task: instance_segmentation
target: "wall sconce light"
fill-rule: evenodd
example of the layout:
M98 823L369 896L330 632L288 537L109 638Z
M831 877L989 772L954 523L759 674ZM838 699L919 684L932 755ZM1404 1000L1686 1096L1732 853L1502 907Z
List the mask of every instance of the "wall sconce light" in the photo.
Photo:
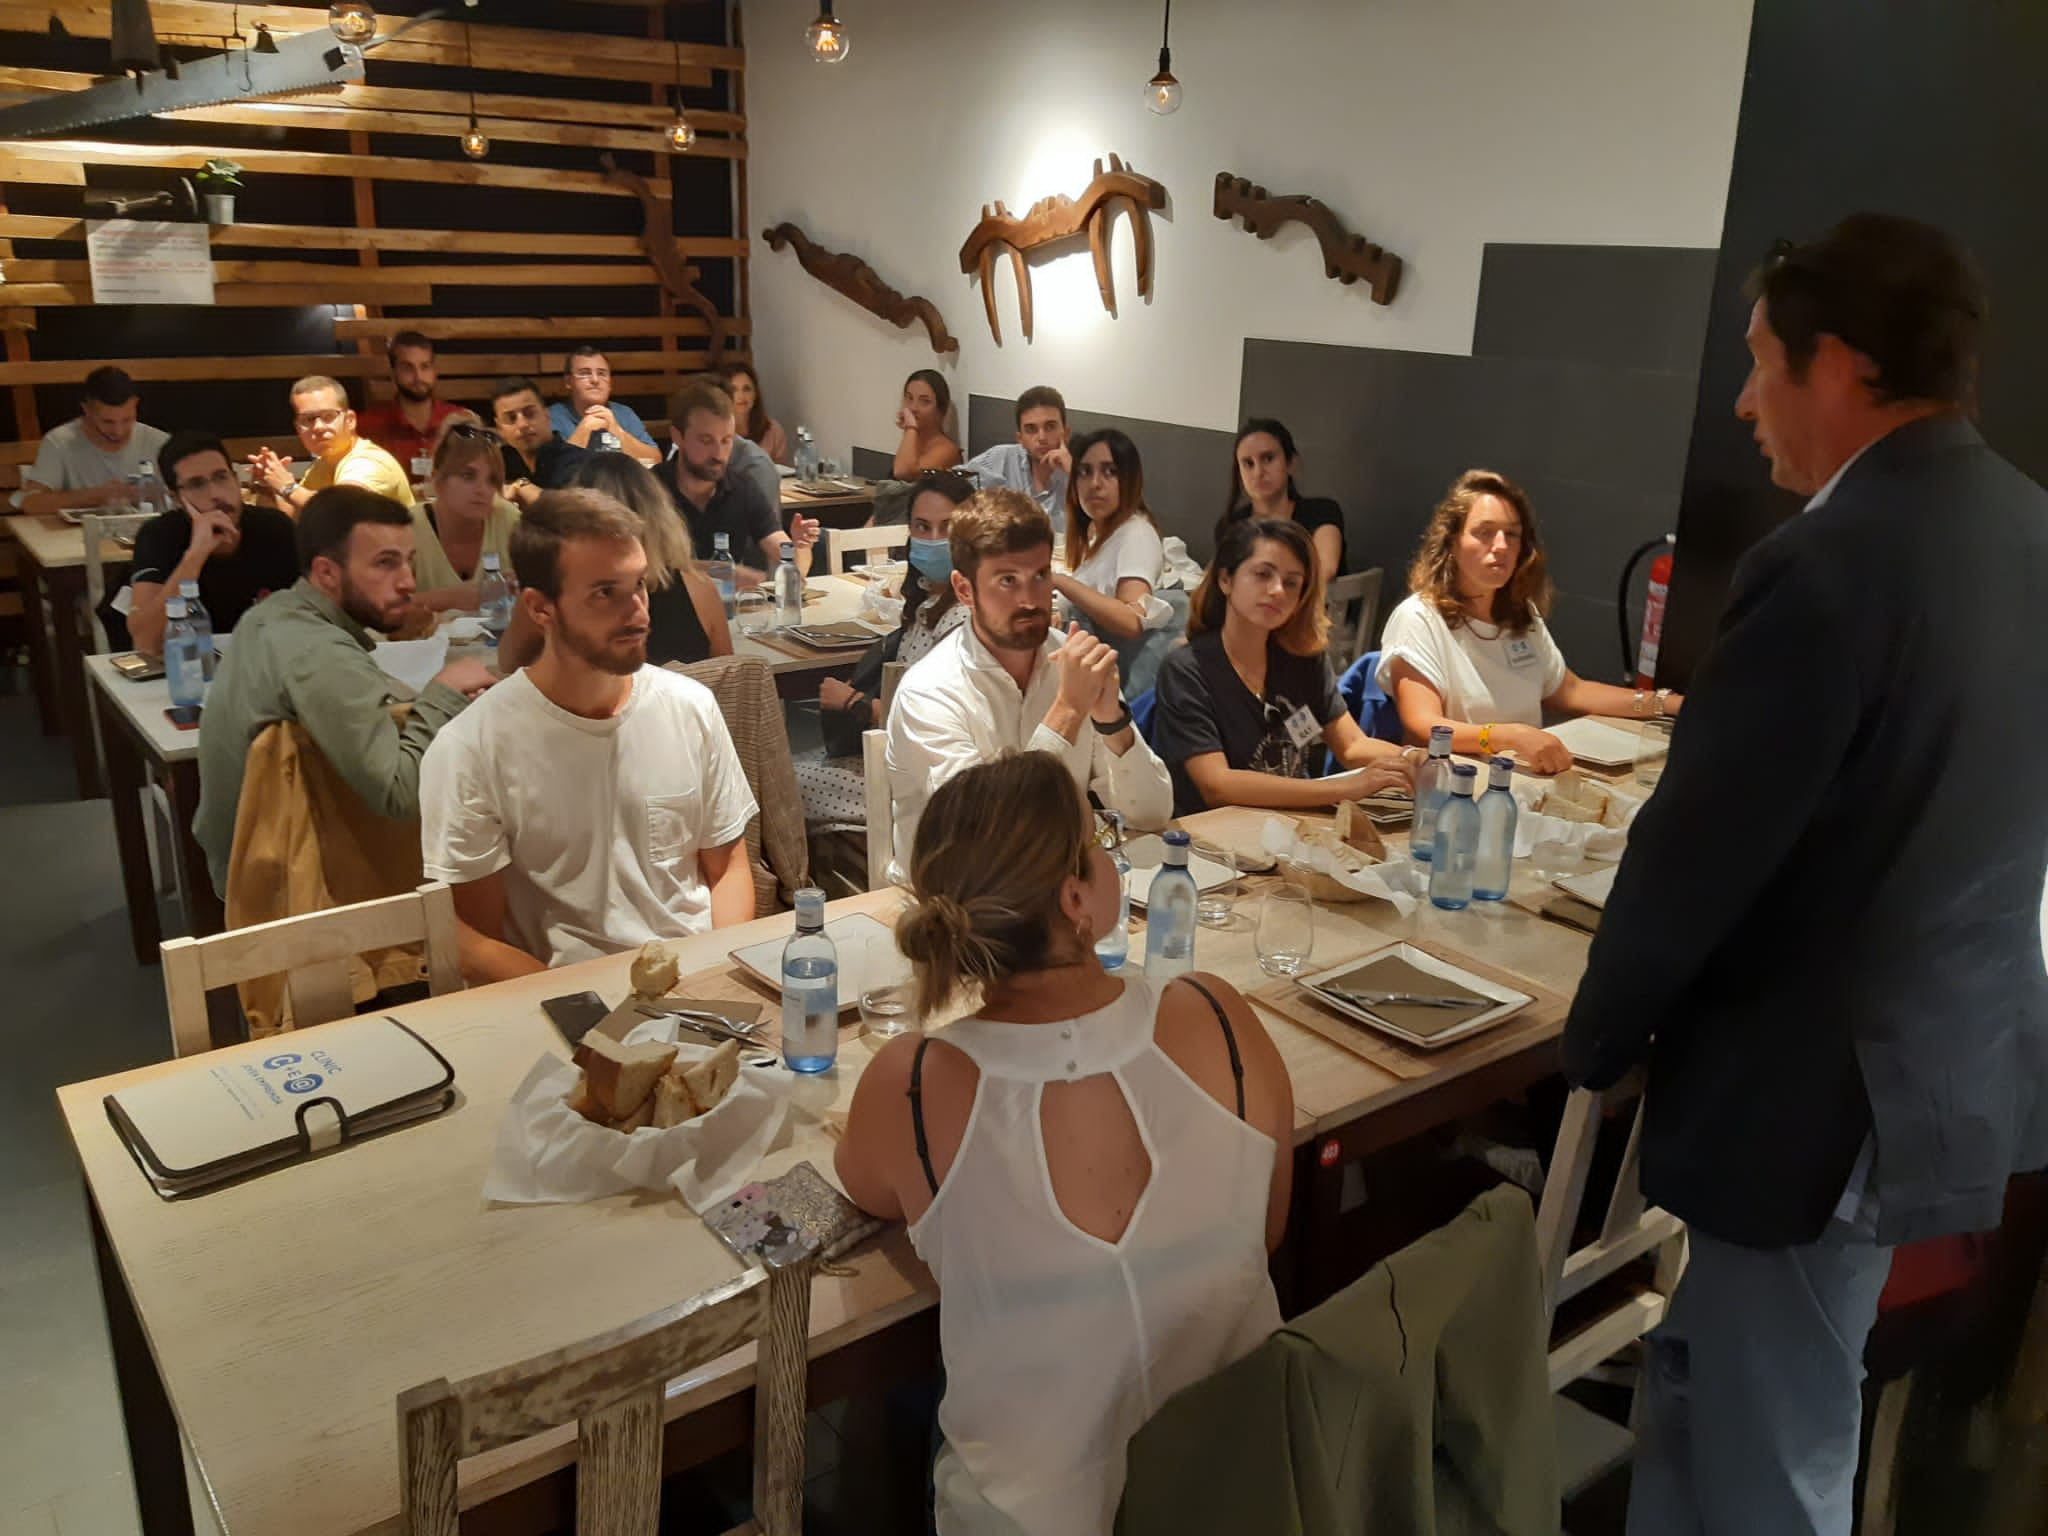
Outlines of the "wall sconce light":
M826 0L819 15L806 29L806 38L812 59L816 62L829 64L843 61L850 50L850 38L844 24L834 14L830 0Z
M373 6L366 0L334 0L329 9L329 27L334 36L343 42L361 44L370 40L376 33L377 17Z
M677 152L687 152L693 145L697 136L694 127L687 121L683 106L683 87L679 40L673 43L676 80L671 92L675 115L674 120L666 131L666 139L671 149Z
M1158 72L1144 85L1145 106L1155 115L1165 116L1177 111L1181 103L1182 87L1171 71L1170 36L1170 18L1171 0L1165 0L1162 45L1159 55Z

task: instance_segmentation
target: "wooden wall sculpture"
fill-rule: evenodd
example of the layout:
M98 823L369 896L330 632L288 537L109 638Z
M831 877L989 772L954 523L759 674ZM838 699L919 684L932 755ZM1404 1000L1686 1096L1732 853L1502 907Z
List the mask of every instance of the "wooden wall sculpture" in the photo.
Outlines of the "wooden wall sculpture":
M686 260L673 231L672 201L657 196L645 177L618 165L609 150L599 157L606 180L630 190L642 208L643 228L640 238L641 248L673 301L705 317L711 366L716 367L721 359L725 338L725 322L712 301L696 286L702 272Z
M1024 255L1087 234L1099 288L1106 310L1114 317L1117 311L1108 247L1110 225L1119 209L1129 214L1140 297L1151 295L1153 252L1149 213L1165 207L1165 188L1158 181L1134 173L1113 153L1106 173L1100 160L1095 162L1093 179L1077 199L1060 194L1037 201L1021 218L1010 214L1000 201L984 208L982 217L960 249L961 271L980 276L987 317L996 343L1001 344L996 302L991 283L997 249L1007 252L1018 285L1021 325L1027 343L1033 335L1032 289Z
M1218 219L1243 218L1247 232L1268 241L1288 222L1300 222L1314 231L1322 251L1326 276L1347 285L1367 279L1373 301L1386 306L1394 300L1402 270L1402 260L1360 236L1350 233L1327 205L1308 195L1270 196L1263 187L1223 170L1216 178L1213 212Z
M852 254L830 251L816 244L795 223L783 222L763 231L763 238L773 251L793 247L804 270L823 284L901 330L918 321L924 322L933 351L942 354L958 353L959 341L949 333L938 309L931 301L920 295L905 296L882 281L869 264Z

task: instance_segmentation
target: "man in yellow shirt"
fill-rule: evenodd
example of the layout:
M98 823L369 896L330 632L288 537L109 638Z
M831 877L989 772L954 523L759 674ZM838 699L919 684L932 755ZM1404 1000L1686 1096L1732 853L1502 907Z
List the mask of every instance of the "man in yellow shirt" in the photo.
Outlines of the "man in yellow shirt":
M357 419L343 386L332 378L311 375L296 382L289 391L294 424L301 443L314 461L301 480L293 478L291 458L281 458L266 446L250 457L257 481L275 497L280 508L294 517L315 492L334 484L360 485L410 508L414 500L405 471L390 453L357 433Z

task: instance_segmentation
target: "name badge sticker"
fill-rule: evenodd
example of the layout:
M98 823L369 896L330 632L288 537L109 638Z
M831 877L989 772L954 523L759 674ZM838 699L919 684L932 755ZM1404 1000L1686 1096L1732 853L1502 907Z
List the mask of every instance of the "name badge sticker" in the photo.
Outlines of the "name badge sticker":
M1322 738L1322 728L1306 705L1296 709L1285 721L1285 729L1293 745L1298 749L1305 749Z
M1538 660L1538 655L1529 636L1510 637L1507 641L1507 661L1510 668L1519 669L1536 664Z

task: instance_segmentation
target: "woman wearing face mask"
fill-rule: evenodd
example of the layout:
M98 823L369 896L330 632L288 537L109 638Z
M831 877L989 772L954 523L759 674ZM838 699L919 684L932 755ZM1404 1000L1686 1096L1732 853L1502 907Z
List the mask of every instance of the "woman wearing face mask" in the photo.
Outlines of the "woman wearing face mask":
M908 376L895 424L903 434L893 460L893 475L900 480L913 480L922 472L954 469L963 461L959 446L945 433L945 423L950 404L950 390L943 376L933 369L921 369Z
M828 677L820 683L819 706L824 744L823 754L798 756L797 773L811 835L813 879L820 880L820 870L845 873L852 878L851 892L865 889L865 788L861 757L861 733L885 723L880 697L883 666L889 662L914 663L967 618L953 593L949 531L954 511L976 489L974 479L956 471L921 477L910 505L910 537L900 626L865 652L848 682Z
M1552 594L1531 502L1523 490L1503 475L1474 469L1460 476L1436 510L1410 572L1411 594L1389 615L1376 680L1397 706L1409 741L1426 743L1434 725L1452 726L1454 752L1480 756L1509 751L1538 773L1560 773L1574 762L1563 742L1541 728L1544 711L1640 718L1678 714L1682 699L1666 690L1640 691L1583 680L1570 670L1542 620Z
M503 461L495 435L480 427L464 427L444 434L435 452L430 477L430 498L411 507L415 539L416 608L432 611L468 611L477 608L477 585L485 554L496 554L508 581L511 577L508 539L521 514L503 495Z
M1097 633L1114 644L1136 640L1145 629L1147 609L1164 572L1164 546L1144 498L1142 462L1134 442L1114 428L1084 434L1072 443L1072 470L1068 490L1068 513L1063 560L1068 570L1054 573L1054 588Z

